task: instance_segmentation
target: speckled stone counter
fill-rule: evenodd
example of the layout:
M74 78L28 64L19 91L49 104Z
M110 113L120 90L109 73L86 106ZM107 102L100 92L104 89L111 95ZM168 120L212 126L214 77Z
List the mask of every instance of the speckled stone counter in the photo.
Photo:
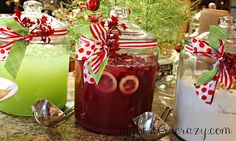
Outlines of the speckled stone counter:
M143 140L138 136L111 136L93 133L86 130L79 126L76 126L74 122L75 120L74 115L65 122L56 127L52 128L48 128L38 124L33 117L19 117L7 115L3 113L0 113L0 141L136 141ZM164 106L158 98L157 92L155 96L153 104L153 112L160 114L164 110ZM69 79L68 100L73 99L73 77L70 73ZM181 141L174 135L172 134L168 136L161 139L163 141ZM168 121L171 125L172 116L170 116Z

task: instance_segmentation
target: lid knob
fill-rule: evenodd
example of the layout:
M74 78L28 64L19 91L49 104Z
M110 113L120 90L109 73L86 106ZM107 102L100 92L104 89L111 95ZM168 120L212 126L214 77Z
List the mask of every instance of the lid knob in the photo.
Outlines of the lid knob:
M42 4L41 3L34 0L30 0L25 2L24 3L23 7L25 12L41 12L42 8Z
M211 9L216 9L216 4L212 2L210 4L209 2L208 8Z
M110 17L114 16L118 16L120 18L127 19L130 13L130 10L128 8L120 6L115 6L111 8L110 11Z

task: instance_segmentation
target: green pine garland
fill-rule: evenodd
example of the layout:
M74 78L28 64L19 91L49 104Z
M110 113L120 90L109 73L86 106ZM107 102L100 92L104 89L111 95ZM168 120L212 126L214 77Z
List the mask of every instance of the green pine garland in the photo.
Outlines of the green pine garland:
M176 43L180 42L182 34L180 30L184 22L189 20L191 16L191 7L185 4L183 0L118 0L116 4L130 8L131 12L129 19L138 25L145 30L152 33L156 34L158 37L159 43L166 42ZM86 19L86 14L93 14L93 12L88 11L85 13L79 13L75 18L71 19L70 28L69 32L74 40L76 40L80 37L77 28L90 23ZM101 6L95 13L103 13L103 17L104 19L108 18L108 15L110 7L115 6L115 0L100 0ZM78 8L74 4L67 4L67 8L71 9ZM76 3L82 2L77 0L77 1L73 3ZM197 0L195 1L201 1Z
M130 16L130 20L134 21L136 23L141 27L147 31L157 34L159 42L178 42L180 34L180 29L184 21L188 20L189 16L190 16L189 11L189 6L185 4L182 0L141 0L143 1L137 0L128 0L130 1L121 0L121 5L126 5L124 6L130 7L132 12Z

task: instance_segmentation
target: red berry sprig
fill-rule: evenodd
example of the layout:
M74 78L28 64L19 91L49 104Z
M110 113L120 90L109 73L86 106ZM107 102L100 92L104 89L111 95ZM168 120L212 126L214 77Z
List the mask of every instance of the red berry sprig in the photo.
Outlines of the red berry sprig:
M94 23L96 23L102 20L102 14L101 13L97 13L99 14L88 15L88 18L89 22Z
M14 19L19 22L22 26L28 28L32 27L35 23L36 22L31 21L29 18L25 17L22 19L21 18L22 15L21 12L18 7L15 7L14 9L15 15Z
M224 61L228 70L229 70L232 77L236 80L236 54L226 53L225 54L225 60Z
M14 12L15 12L15 16L14 19L19 22L22 26L29 29L29 28L33 27L34 28L30 31L29 36L31 36L31 40L34 37L39 36L41 37L41 41L43 41L45 43L50 43L51 40L49 36L50 36L54 33L54 29L50 26L50 22L48 22L48 20L46 16L42 16L42 18L41 19L37 19L37 22L34 22L29 19L30 18L24 17L22 20L21 16L22 16L21 12L18 7L15 7Z
M182 48L181 45L182 44L177 44L175 47L176 52L179 53L180 53Z
M119 17L113 16L111 17L111 21L107 21L108 23L108 44L107 44L110 48L110 56L113 56L115 52L119 50L119 46L118 42L120 38L119 36L121 35L121 30L117 27L121 27L125 30L127 28L125 24L124 23L120 24L119 25L118 18Z

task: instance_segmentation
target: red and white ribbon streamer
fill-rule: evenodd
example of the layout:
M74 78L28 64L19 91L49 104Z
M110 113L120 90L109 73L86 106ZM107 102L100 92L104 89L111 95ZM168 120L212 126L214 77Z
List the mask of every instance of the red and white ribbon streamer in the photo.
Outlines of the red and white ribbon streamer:
M199 86L195 86L196 90L196 93L200 99L204 101L205 103L210 104L212 103L216 89L218 81L219 82L223 83L227 89L230 89L232 84L233 80L232 76L231 76L229 71L224 63L224 44L222 40L219 40L219 42L220 48L217 50L215 50L208 46L209 45L205 42L194 38L193 40L192 38L192 45L185 45L185 50L187 50L196 54L202 54L212 58L214 58L217 60L213 67L213 69L218 68L220 69L213 79L213 80L210 81L204 84Z
M122 42L123 41L118 42L119 44L119 48L122 48L127 49L125 48L130 49L128 48L133 49L131 48L139 49L143 49L157 47L157 41L155 40L152 41L140 42L139 41L135 42L128 42L130 41Z

